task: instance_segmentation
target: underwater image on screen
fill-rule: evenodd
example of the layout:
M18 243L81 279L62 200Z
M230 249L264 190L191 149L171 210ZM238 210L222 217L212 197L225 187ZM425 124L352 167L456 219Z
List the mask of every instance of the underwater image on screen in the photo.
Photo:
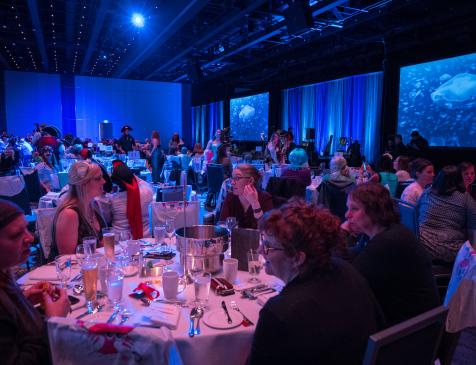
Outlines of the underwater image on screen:
M234 140L245 141L260 141L262 132L267 139L268 129L268 119L269 97L269 93L264 93L262 94L254 95L230 100L230 123L231 135Z
M466 147L476 147L476 53L467 55L430 62L400 68L400 85L398 115L398 133L402 135L405 143L409 142L412 130L417 129L423 137L427 139L431 146Z

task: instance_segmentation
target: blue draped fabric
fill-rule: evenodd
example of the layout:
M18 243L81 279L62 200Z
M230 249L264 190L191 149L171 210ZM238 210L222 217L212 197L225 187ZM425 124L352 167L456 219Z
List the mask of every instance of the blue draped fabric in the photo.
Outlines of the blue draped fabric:
M362 147L362 152L369 160L373 160L379 152L380 121L382 100L383 73L378 72L369 74L354 76L336 80L289 89L283 90L283 130L292 127L294 131L295 143L300 144L307 128L315 128L316 146L316 151L324 151L330 136L334 136L331 153L337 150L340 137L350 137L354 140L358 140Z
M224 104L223 101L213 103L194 107L191 108L192 145L196 143L201 143L204 149L207 143L214 135L217 129L223 129L223 108Z

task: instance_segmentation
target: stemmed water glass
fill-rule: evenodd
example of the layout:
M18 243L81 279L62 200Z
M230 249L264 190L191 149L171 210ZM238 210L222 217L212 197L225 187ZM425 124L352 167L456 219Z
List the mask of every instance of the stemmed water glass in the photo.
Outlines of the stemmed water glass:
M55 265L58 278L61 282L61 287L63 288L67 288L67 282L71 277L72 260L70 255L60 255L55 258Z
M131 232L128 230L120 230L116 232L116 236L117 234L119 244L123 252L125 253L127 248L127 243L132 237Z
M165 227L166 233L168 237L169 245L171 245L172 241L173 236L174 238L175 232L175 222L174 218L167 218L165 221ZM166 247L163 248L166 249Z
M124 262L120 260L114 262L110 262L107 271L107 278L106 276L107 284L107 295L110 302L114 309L120 309L122 297L124 276L125 276L124 269Z
M226 229L227 227L229 237L228 242L228 246L227 253L226 251L227 256L231 256L231 241L232 231L237 225L237 221L236 217L227 217L226 220Z

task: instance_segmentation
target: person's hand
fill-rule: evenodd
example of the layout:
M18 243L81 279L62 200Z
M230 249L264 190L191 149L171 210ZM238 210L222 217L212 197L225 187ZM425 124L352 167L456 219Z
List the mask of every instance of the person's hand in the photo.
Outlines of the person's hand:
M51 284L47 282L38 282L27 289L23 291L24 296L34 305L41 303L42 303L43 299L43 293L45 292L52 296L55 291L55 287Z
M258 206L259 206L258 198L258 194L256 189L253 185L252 183L245 185L243 192L243 196L249 203L253 208L254 209Z
M46 315L49 317L53 316L64 317L70 312L70 304L67 293L65 289L60 289L56 288L54 293L51 296L48 292L43 292L43 307Z

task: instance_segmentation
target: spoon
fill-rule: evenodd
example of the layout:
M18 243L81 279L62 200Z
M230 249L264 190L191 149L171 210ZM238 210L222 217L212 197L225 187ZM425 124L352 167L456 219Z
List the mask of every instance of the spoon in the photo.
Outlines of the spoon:
M197 324L196 328L194 332L195 335L200 335L200 320L202 317L204 313L204 309L202 307L198 307L197 310Z
M73 290L72 288L73 293L77 295L81 295L84 291L84 286L81 284L76 284L75 286L74 284Z
M188 333L190 337L194 337L195 332L194 329L194 321L196 317L197 319L198 313L198 309L197 307L193 307L190 313L190 322L189 333Z

